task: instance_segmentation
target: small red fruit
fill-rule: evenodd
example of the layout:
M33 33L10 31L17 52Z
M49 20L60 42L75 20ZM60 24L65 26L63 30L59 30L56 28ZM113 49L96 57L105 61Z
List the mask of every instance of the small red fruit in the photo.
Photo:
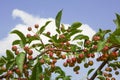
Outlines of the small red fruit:
M96 41L100 40L100 36L97 36L97 35L93 37L93 40Z
M41 60L40 58L40 63L43 64L44 64L45 60L42 58Z
M18 68L15 70L18 75L20 72L20 70Z
M54 65L57 61L56 59L53 59L52 63L53 62Z
M71 59L67 59L67 63L71 63Z
M28 31L31 31L33 29L30 27L28 27Z
M84 58L84 54L80 53L79 56L80 59L83 59Z
M64 39L65 37L63 34L59 36L60 39Z
M107 51L109 48L108 46L104 46L103 51Z
M27 34L27 38L30 38L31 36L31 34Z
M65 67L69 66L68 65L67 62L64 62L63 65Z
M51 33L50 32L46 32L48 33L46 34L50 36Z
M25 46L24 49L26 52L30 49L29 48L28 46Z
M19 53L19 51L15 51L15 54L18 55Z
M37 24L34 25L35 28L39 28L39 25Z
M74 56L72 59L72 62L76 63L74 62L76 62L76 58Z
M53 57L53 52L49 51L49 56L52 57Z
M13 73L12 69L11 71L10 69L7 73L8 75L12 75Z
M89 40L85 41L85 44L89 45L91 42L92 41Z
M28 51L29 56L30 55L34 54L33 53L33 52L30 48Z
M17 50L17 46L12 46L12 50L15 51Z
M62 59L66 59L66 55L64 54L62 54L61 57Z
M33 59L32 55L28 55L28 59L31 60Z

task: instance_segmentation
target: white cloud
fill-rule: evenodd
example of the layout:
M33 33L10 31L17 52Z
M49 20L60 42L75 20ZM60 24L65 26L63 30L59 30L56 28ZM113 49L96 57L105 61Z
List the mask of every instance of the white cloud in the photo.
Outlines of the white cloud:
M45 31L49 31L53 33L51 34L55 34L55 22L53 18L42 18L36 17L27 13L23 11L18 9L14 9L12 14L13 18L18 18L19 17L22 21L24 23L20 24L17 24L11 31L14 29L17 29L21 31L25 34L30 33L27 31L27 27L30 26L34 26L34 24L39 24L41 26L45 24L45 22L50 20L51 21L52 21L47 27ZM10 49L11 45L11 42L19 37L17 37L17 36L12 34L8 34L8 36L0 40L0 45L1 43L0 48L0 55L4 55L4 54L6 50L6 49ZM90 25L84 24L81 26L81 29L84 31L82 33L89 36L90 38L94 33L95 35L95 31L91 28L88 26ZM68 26L68 24L64 24L67 26ZM47 39L43 40L46 41L46 40Z

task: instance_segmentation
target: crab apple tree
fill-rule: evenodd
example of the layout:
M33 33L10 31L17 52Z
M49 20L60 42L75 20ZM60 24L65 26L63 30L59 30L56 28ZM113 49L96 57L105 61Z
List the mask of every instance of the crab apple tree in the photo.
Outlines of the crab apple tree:
M120 43L120 15L116 13L116 18L114 21L116 25L116 27L115 31L98 29L100 30L91 38L90 40L88 36L81 33L82 31L80 28L82 24L83 23L77 22L75 22L71 25L67 27L64 26L64 24L61 24L62 13L62 9L61 11L59 11L55 18L56 32L57 33L52 35L50 31L45 32L46 27L48 26L51 21L47 21L43 26L38 25L40 24L35 24L34 27L29 27L27 28L28 32L25 36L21 31L17 30L15 30L11 31L11 34L15 34L19 36L19 39L16 40L12 42L12 46L10 50L6 50L6 56L1 56L0 59L0 80L4 79L9 80L13 79L16 80L51 80L52 75L59 74L55 77L55 80L70 80L75 76L69 75L67 75L65 71L64 72L63 67L68 68L72 68L74 74L75 73L79 76L82 70L82 68L86 69L86 68L90 69L86 72L87 76L86 79L89 80L99 79L102 80L116 80L116 76L118 76L120 72ZM63 63L59 63L63 65L62 67L56 64L59 60L63 60ZM48 38L48 42L44 44L44 38L40 36L44 36ZM99 63L95 70L93 66L95 63ZM33 34L28 33L33 31L33 30L35 30ZM73 43L74 40L77 43ZM37 55L33 55L36 53L37 51ZM33 42L37 41L37 43Z

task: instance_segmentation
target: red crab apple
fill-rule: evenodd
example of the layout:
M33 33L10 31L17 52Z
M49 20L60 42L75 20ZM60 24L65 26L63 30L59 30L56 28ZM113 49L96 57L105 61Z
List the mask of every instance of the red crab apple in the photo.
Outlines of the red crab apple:
M34 25L35 28L39 28L39 25L37 24Z
M15 51L17 50L17 46L12 46L12 50Z
M28 31L31 31L33 29L30 27L28 27Z

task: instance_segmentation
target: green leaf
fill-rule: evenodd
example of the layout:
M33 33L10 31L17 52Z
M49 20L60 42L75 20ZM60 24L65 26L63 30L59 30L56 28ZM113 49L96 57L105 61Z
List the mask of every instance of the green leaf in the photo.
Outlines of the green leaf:
M25 58L25 54L26 53L22 52L16 56L16 63L21 72L23 71L23 66Z
M15 64L15 60L11 60L7 62L6 66L7 70L12 69Z
M79 40L83 39L88 40L90 38L88 36L80 34L80 35L75 36L73 39L74 40Z
M71 76L66 76L62 79L65 80L71 80L71 77L70 79Z
M120 44L120 36L113 34L111 34L109 38L110 42L114 44Z
M97 75L102 75L102 71L98 70L97 73Z
M115 25L116 23L117 29L120 29L120 15L116 13L116 20L114 20Z
M10 50L6 50L7 59L9 60L14 59L14 55Z
M22 43L25 47L26 42L26 38L22 32L18 30L14 30L10 33L13 34L17 34L20 38L22 42Z
M31 44L30 43L33 41L38 40L40 39L33 36L29 37L31 38L27 38L27 43Z
M12 42L12 45L16 45L20 44L20 41L22 40L16 40Z
M62 10L60 10L56 16L55 21L56 26L59 31L61 19L62 14Z
M51 21L47 21L44 26L41 27L40 30L39 29L37 33L39 34L42 34L44 31L46 27Z
M7 61L4 57L0 57L0 66L3 66Z
M58 66L56 66L55 69L55 73L57 73L61 75L59 76L65 76L65 72Z
M71 45L71 51L74 52L76 51L77 47L77 45Z
M99 29L99 33L98 31L95 35L99 35L101 38L105 38L103 37L108 33L112 31L110 30L105 30Z
M78 33L82 32L82 30L72 30L68 36L70 37Z
M75 22L71 25L70 29L73 30L71 29L76 29L80 27L80 26L83 24L79 22Z
M106 41L106 40L102 41L99 41L97 45L98 46L97 50L98 52L102 50L104 48Z
M31 79L29 80L40 80L40 73L42 73L42 68L40 63L38 62L34 67L32 72Z
M89 70L87 74L88 77L89 75L93 70L94 72L94 68L93 68Z
M106 80L105 77L100 75L101 76L96 77L101 80Z

